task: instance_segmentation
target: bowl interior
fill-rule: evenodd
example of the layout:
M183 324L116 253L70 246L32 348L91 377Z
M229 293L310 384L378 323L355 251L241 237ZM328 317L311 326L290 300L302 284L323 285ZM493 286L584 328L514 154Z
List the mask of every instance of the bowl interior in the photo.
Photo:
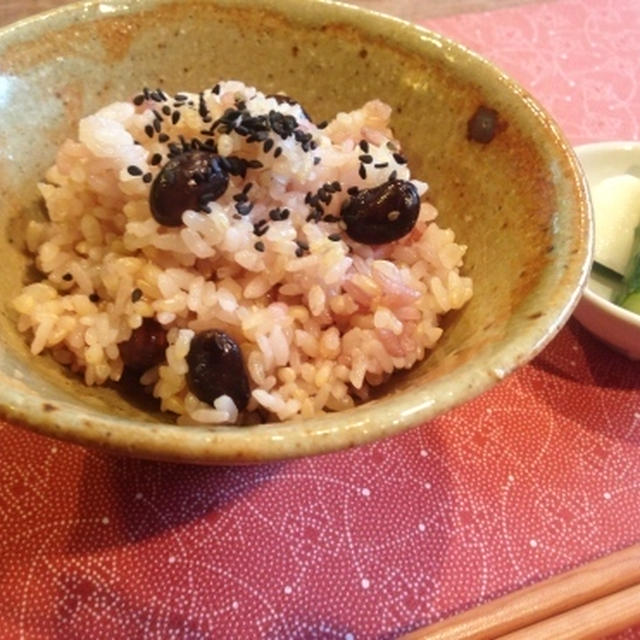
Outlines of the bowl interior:
M294 0L245 2L226 0L169 2L145 0L132 4L95 2L77 4L0 32L0 250L6 262L0 290L0 405L4 414L49 434L146 457L205 462L252 461L323 452L358 444L422 422L482 391L539 351L570 314L585 278L590 249L590 219L583 181L573 154L546 115L527 94L483 60L438 35L392 19L337 4ZM33 275L21 238L26 220L43 215L35 186L54 159L57 146L73 132L79 118L112 101L128 97L145 86L197 91L221 78L238 78L267 92L284 91L302 103L316 122L377 97L394 107L392 125L405 150L414 175L430 183L429 198L440 210L439 225L452 227L459 241L469 246L465 271L474 281L474 297L464 310L447 318L445 336L427 359L410 372L396 376L375 400L349 411L308 421L243 428L176 427L152 409L112 388L89 388L46 357L31 357L8 302ZM467 140L467 122L480 105L498 111L498 133L488 145Z

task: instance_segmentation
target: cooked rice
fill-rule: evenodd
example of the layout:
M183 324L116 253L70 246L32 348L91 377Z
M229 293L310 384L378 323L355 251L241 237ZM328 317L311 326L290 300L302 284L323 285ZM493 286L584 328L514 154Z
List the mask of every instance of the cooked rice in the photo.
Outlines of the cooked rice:
M393 176L410 181L410 173L389 127L390 107L375 99L352 113L340 113L323 129L310 122L298 103L277 100L237 81L224 81L200 94L144 92L132 101L114 103L80 121L77 141L66 140L39 188L48 209L49 221L29 223L25 240L44 279L26 286L14 301L20 330L30 335L33 355L48 350L57 361L82 374L88 386L119 380L124 372L119 347L146 318L154 318L168 330L165 362L142 373L140 381L180 423L234 423L266 418L283 420L344 409L367 397L370 386L382 383L394 370L411 368L440 338L439 315L463 306L472 294L471 280L459 274L466 247L455 243L453 231L436 226L436 208L424 201L415 228L401 240L373 246L351 241L338 220L348 187L372 188ZM227 191L204 211L184 211L182 227L161 226L150 214L149 197L151 182L165 164L171 146L214 139L219 154L260 161L262 167L248 168L245 177L232 175ZM188 347L194 334L213 327L229 334L240 347L249 377L252 399L240 418L232 398L223 394L212 406L197 399L186 383ZM294 117L300 134L283 137L271 131L269 140L252 141L232 126L205 133L229 109L243 109L253 116L275 112ZM310 219L319 188L338 182L341 190L321 194L322 220ZM248 183L251 212L241 215L237 206ZM421 197L428 185L412 180Z

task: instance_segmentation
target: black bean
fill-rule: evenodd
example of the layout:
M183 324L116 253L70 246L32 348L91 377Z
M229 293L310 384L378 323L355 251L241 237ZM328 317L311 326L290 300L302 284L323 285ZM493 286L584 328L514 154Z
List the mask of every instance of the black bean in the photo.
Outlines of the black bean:
M226 394L232 398L238 410L242 410L247 406L250 396L249 382L241 352L236 342L225 332L218 330L208 330L195 335L191 342L186 358L188 366L187 383L190 390L201 401L212 405L217 398Z
M165 358L165 351L168 345L165 328L155 320L150 318L145 318L141 326L134 330L128 340L119 344L120 357L127 368L136 371L144 371L163 362Z
M184 152L172 158L162 169L156 177L150 191L150 207L154 219L161 224L168 226L181 226L183 212L188 209L198 210L206 204L217 199L226 191L228 184L228 174L221 168L219 155L202 150Z
M410 182L402 180L392 180L374 188L361 190L344 202L341 213L343 219L346 225L346 232L354 240L367 244L382 244L396 240L408 234L414 227L418 217L420 206L420 200L415 186Z
M498 117L498 113L496 110L480 105L467 124L467 139L475 141L484 144L491 142L495 136L497 131Z

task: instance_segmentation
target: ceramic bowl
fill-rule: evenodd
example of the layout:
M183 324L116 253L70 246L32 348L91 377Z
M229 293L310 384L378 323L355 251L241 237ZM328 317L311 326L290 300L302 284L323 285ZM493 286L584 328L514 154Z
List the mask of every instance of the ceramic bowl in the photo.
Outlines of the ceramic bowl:
M153 0L121 1L89 0L36 17L0 31L0 250L4 263L0 289L0 406L3 415L41 433L134 456L201 463L248 463L329 452L363 444L421 424L483 392L539 352L567 320L579 298L591 258L591 211L579 165L559 130L530 95L485 60L437 34L395 19L337 3L294 0ZM301 421L247 427L179 427L112 388L89 388L47 357L32 357L7 302L33 274L21 244L21 230L29 216L42 216L36 186L64 138L72 134L79 118L114 100L132 95L144 86L197 91L220 78L238 78L267 92L284 91L302 102L316 122L377 97L394 107L393 126L416 176L429 182L431 199L439 209L441 225L453 228L459 241L469 246L465 270L474 280L475 295L464 310L447 318L445 336L427 359L407 374L398 375L372 400L352 410ZM488 144L467 139L467 123L481 105L498 113L496 136Z
M575 311L575 316L581 324L596 336L617 351L634 360L640 359L640 316L611 302L615 292L616 283L593 271L590 276L582 298ZM583 145L576 148L576 152L582 164L588 183L592 187L608 177L629 173L640 177L640 142L620 141L611 141Z

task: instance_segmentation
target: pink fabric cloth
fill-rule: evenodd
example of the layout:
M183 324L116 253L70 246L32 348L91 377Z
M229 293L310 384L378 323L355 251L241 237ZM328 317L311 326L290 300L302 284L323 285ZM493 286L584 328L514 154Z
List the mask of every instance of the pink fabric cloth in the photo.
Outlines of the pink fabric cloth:
M29 433L0 422L0 638L99 638L324 638L339 640L391 638L640 540L640 365L626 360L595 340L573 320L538 358L479 398L411 432L349 452L252 468L201 468L119 459ZM638 138L640 123L640 4L635 0L565 0L430 21L428 25L470 46L515 76L548 108L574 143L616 138ZM639 630L627 630L619 638L640 637Z

